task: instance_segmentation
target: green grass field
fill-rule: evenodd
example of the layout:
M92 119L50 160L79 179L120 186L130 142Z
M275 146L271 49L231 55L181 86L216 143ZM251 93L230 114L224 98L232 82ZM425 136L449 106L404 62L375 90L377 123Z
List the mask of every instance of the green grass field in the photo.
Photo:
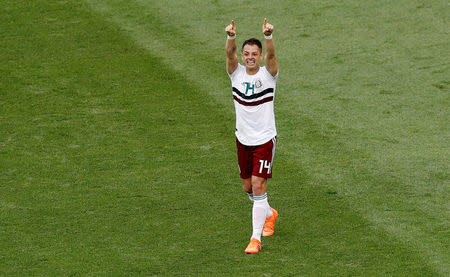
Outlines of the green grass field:
M53 0L16 1L2 0L0 7L0 238L0 276L426 276L450 276L450 65L449 1L399 0L266 1L243 3L237 1ZM274 36L280 68L275 105L279 140L273 178L269 182L268 189L270 204L280 212L275 236L263 239L263 251L256 255L245 255L243 251L251 235L251 204L240 186L234 140L234 110L229 79L225 70L225 27L232 19L236 20L238 45L251 36L262 38L261 27L264 16L275 26Z

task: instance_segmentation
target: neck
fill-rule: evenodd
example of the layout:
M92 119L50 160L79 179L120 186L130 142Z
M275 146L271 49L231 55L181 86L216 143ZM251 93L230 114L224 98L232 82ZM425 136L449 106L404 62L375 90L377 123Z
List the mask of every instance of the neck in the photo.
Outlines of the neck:
M252 75L256 74L259 70L259 66L253 69L246 68L246 72L248 75Z

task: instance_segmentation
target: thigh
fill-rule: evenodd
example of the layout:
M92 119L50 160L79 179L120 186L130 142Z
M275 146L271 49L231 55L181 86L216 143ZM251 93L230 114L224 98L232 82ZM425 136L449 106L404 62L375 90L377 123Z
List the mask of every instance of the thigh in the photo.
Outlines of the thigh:
M252 175L267 179L272 177L272 170L274 157L276 149L276 138L275 138L262 145L256 147L253 156L253 168Z
M238 159L238 163L240 174L241 179L246 179L251 178L253 170L253 147L243 145L236 139L237 151Z

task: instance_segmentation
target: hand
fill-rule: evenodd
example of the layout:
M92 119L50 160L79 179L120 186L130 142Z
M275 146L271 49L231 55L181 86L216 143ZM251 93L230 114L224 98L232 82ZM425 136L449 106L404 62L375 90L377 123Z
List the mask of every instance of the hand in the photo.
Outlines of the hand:
M230 24L225 28L225 32L230 36L232 36L236 35L236 29L234 19L233 21L232 19L231 24Z
M271 35L274 29L274 26L268 23L267 24L267 20L265 17L263 26L262 30L264 34L264 35L268 36Z

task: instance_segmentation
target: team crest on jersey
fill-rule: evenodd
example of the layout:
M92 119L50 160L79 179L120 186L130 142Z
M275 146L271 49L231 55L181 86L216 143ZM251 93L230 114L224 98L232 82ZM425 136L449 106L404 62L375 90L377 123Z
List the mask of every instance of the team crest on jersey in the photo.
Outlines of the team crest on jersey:
M257 88L261 88L262 87L262 83L261 79L257 79L255 82L255 87Z
M252 83L247 82L243 82L242 84L245 88L245 93L246 95L251 94L252 96L255 92L255 88L261 88L263 84L262 83L261 79L258 79Z

